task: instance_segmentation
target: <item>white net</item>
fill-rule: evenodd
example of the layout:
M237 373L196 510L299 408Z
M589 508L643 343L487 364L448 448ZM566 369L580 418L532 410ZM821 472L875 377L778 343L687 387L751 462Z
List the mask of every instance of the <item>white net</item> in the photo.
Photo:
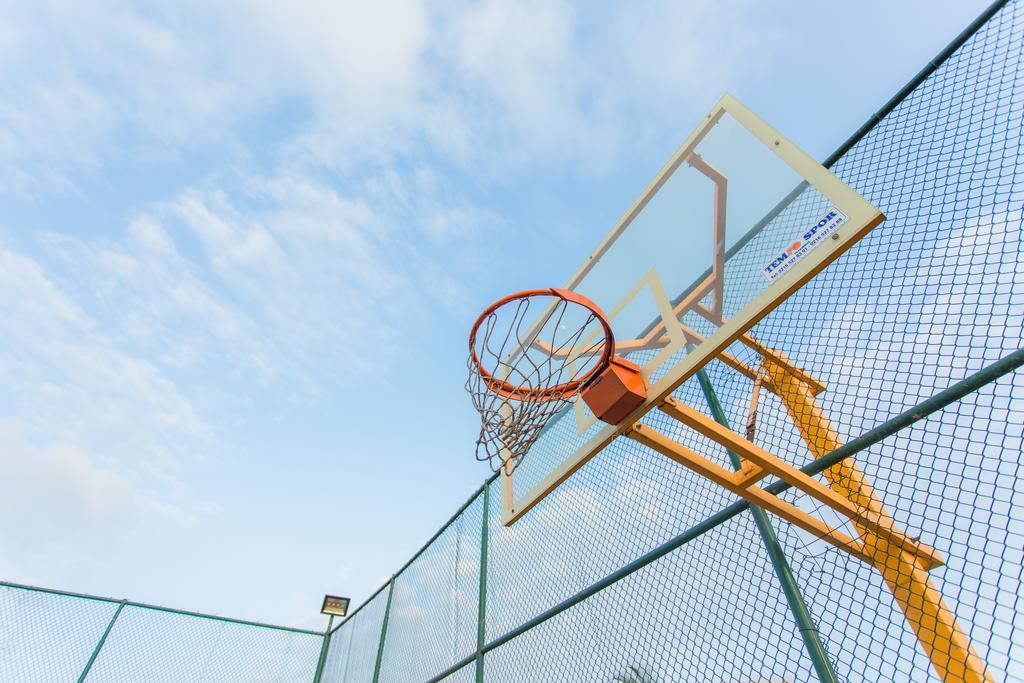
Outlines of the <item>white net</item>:
M537 293L508 300L485 313L478 322L472 335L466 387L482 419L476 450L477 460L488 461L494 472L505 465L511 473L553 418L568 408L583 386L605 367L613 345L598 313L577 302L567 300L553 293Z

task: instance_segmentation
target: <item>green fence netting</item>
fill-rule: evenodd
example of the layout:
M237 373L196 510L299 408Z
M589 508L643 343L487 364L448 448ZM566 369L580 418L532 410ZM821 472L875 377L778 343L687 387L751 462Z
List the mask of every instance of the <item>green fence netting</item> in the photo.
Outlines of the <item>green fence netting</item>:
M780 349L827 386L818 403L898 527L938 550L946 564L928 574L981 661L982 679L1024 681L1024 606L1020 600L1024 537L1024 481L1021 476L1024 377L1011 371L1024 360L1024 248L1021 231L1024 200L1024 12L1017 3L997 3L825 164L884 211L887 221L752 330L757 340ZM330 655L362 668L361 679L326 672L322 680L655 681L941 681L929 655L878 569L772 516L765 522L781 548L823 653L815 660L785 594L754 512L722 489L633 441L621 437L510 529L500 525L498 481L481 491L397 577L382 651L354 656L340 652L348 632L360 628L358 616L340 625L331 638ZM674 396L739 430L745 424L753 382L720 363L710 364L703 375L682 385ZM755 442L802 468L814 459L782 400L763 391ZM644 423L730 465L726 451L655 410ZM846 521L793 488L782 498L840 528ZM729 258L763 263L774 244L764 233L746 243ZM730 351L753 366L761 362L756 353L736 344ZM487 515L486 535L475 533L482 510ZM544 448L573 450L550 436ZM529 457L516 473L531 478ZM858 436L884 434L865 447Z
M308 681L362 683L421 681L690 681L755 682L940 680L935 661L950 652L932 629L916 633L879 569L750 505L634 441L620 438L510 529L500 524L500 482L490 479L389 582L327 635L0 583L0 681ZM828 386L816 399L843 445L817 461L795 424L800 414L770 391L762 392L755 442L831 486L848 486L855 474L832 465L855 463L899 528L939 551L946 563L927 574L976 656L978 680L1024 682L1024 478L1021 471L1024 424L1024 316L1024 10L1017 2L998 2L824 163L884 211L887 221L750 331ZM746 420L753 382L715 361L674 393L677 398L740 431ZM655 410L642 422L732 468L734 459L728 452ZM766 488L839 528L850 524L796 489L768 478ZM744 243L729 259L762 263L773 243L764 232ZM729 351L753 366L763 360L748 348L735 344ZM546 447L572 450L554 435ZM529 479L530 458L519 469Z
M318 654L324 638L321 633L200 614L125 601L75 594L3 582L0 586L0 681L15 683L45 683L80 681L120 683L151 682L309 682L314 678Z
M382 654L382 644L385 634L385 619L391 587L389 582L347 618L344 623L345 629L335 629L332 634L321 680L342 682L369 681L377 680L378 660Z

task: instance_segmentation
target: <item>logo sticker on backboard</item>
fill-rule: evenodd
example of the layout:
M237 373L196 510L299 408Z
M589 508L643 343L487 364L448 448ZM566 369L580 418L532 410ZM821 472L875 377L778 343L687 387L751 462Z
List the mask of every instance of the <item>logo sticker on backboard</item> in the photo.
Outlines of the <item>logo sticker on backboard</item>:
M830 207L815 224L810 227L789 245L778 252L764 267L762 271L763 276L770 282L774 282L829 236L841 225L847 221L847 216L835 207Z

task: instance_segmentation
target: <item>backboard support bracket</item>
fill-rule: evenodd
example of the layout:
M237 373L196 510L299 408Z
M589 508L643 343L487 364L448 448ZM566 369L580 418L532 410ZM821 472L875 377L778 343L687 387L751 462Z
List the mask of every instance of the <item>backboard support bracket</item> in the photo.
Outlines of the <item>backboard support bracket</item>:
M834 529L821 534L822 525L807 519L810 515L802 510L786 508L789 504L766 492L754 494L750 491L763 478L773 475L877 536L913 555L918 563L927 570L942 566L943 560L936 551L907 536L891 519L859 505L783 460L682 402L669 396L659 407L661 412L740 456L743 460L757 467L747 472L732 472L648 427L638 422L628 436L649 446L671 457L749 501L781 516L798 514L800 521L792 523L846 550L852 539L839 542Z

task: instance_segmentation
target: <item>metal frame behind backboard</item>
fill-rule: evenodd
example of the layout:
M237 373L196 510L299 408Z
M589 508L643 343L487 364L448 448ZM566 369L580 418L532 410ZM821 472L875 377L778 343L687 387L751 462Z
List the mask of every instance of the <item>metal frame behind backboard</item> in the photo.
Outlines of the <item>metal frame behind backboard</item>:
M844 214L846 219L841 228L805 256L702 341L676 365L650 385L647 400L620 424L603 426L522 497L515 499L514 473L502 468L502 522L511 525L616 438L630 430L633 424L741 336L761 319L885 219L883 213L728 93L718 101L705 120L684 142L564 287L573 290L600 260L682 163L688 159L708 132L726 112ZM687 341L677 336L669 342L671 350L679 349Z

